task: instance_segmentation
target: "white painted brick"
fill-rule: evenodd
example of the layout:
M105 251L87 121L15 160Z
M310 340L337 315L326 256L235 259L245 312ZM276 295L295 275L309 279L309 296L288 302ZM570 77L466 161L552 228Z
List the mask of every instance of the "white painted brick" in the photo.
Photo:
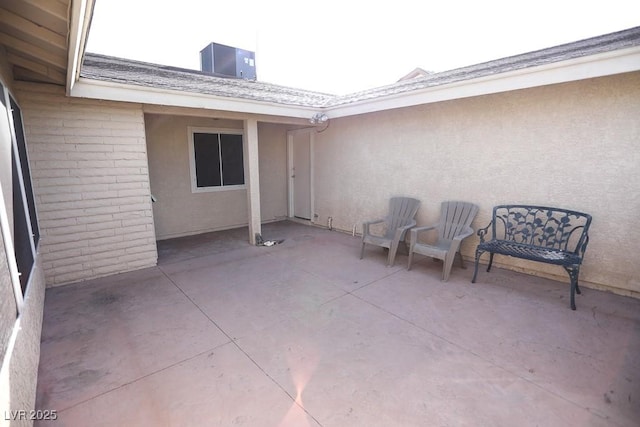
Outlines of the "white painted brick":
M64 119L60 121L62 126L69 128L90 128L92 129L96 127L96 120L84 119ZM82 115L78 117L83 117Z
M30 162L36 161L53 160L70 160L68 152L58 151L48 151L46 152L37 151L33 152L30 152L28 157L29 157Z
M120 137L132 137L143 138L145 137L144 128L140 127L136 129L111 129L111 133L113 136Z
M35 169L76 169L78 166L78 162L70 160L39 160L32 163Z
M138 225L142 225L149 226L153 227L153 225L148 223L150 222L148 217L142 217L138 218L128 219L123 219L121 220L123 227L133 226Z
M75 241L71 242L56 243L54 244L47 242L47 244L40 248L40 252L47 255L47 257L52 256L52 254L61 251L76 249L81 249L88 246L88 241Z
M118 151L123 152L133 152L146 153L146 149L144 141L141 142L136 140L129 144L125 145L118 145L117 147Z
M41 251L48 283L61 284L129 270L137 267L155 265L157 257L152 209L149 197L149 183L144 118L140 105L72 98L66 98L59 88L40 87L28 91L21 97L40 222L42 230Z
M43 220L39 218L40 227L46 229L65 226L74 225L78 223L76 218L66 218L51 220Z
M140 245L133 247L126 248L125 251L127 254L142 253L147 253L147 254L151 253L156 252L156 247L155 242L154 244Z
M79 219L79 217L83 216L84 212L82 209L76 210L65 210L49 211L45 211L41 208L46 205L41 205L38 209L38 218L41 220L50 220L63 219L75 217ZM46 232L46 229L41 231Z
M78 160L74 168L81 169L89 169L108 168L113 169L116 161L112 160Z
M81 233L86 231L86 225L82 224L78 225L66 226L62 227L50 228L47 231L47 236L50 237L62 235L76 234Z
M81 210L81 215L85 213L90 215L95 209L105 209L102 213L108 213L107 209L113 209L113 200L109 198L99 199L93 198L91 199L85 199L77 201L73 201L54 203L53 202L41 205L40 212L45 213L55 211Z
M89 246L92 247L100 247L104 245L111 244L109 243L122 242L125 236L121 235L114 235L116 236L112 236L104 237L94 238L89 242Z
M101 175L99 176L82 176L78 177L80 185L84 185L91 186L95 192L96 184L111 184L117 182L117 177L110 175ZM111 189L110 185L106 187L101 186L99 187L107 190Z
M118 195L118 190L111 190L105 189L105 190L89 192L82 192L82 198L88 201L102 199L115 199ZM108 204L113 204L109 202Z
M128 182L143 182L148 183L148 177L144 175L136 174L137 175L130 174L132 175L118 175L117 178L117 182L121 183Z
M112 153L114 152L114 146L105 142L106 143L98 144L91 143L75 144L75 150L79 152ZM108 155L104 155L108 157L109 159Z
M84 270L83 265L81 264L68 264L70 265L58 266L54 266L51 272L56 275L59 276L81 272Z
M94 231L87 231L80 233L69 234L53 235L51 236L47 235L46 243L47 245L52 244L64 243L77 242L82 242L86 240L89 245L93 245L97 244L94 240L101 238L105 238L109 236L113 236L114 234L113 230L98 230ZM117 236L120 238L122 236Z
M106 144L107 139L103 137L99 136L83 136L69 135L65 135L65 142L71 144L76 144L80 145L84 144L101 145Z
M140 224L138 225L132 225L124 227L124 226L114 230L115 234L123 234L127 235L128 238L133 239L134 237L134 233L142 232L146 232L147 231L146 226L146 224Z
M116 160L137 160L144 161L146 166L147 158L145 151L127 151L119 150L121 151L112 152L105 154L106 158Z
M119 208L120 212L125 212L138 211L143 210L150 209L151 205L150 199L148 203L131 204L127 205L121 205Z
M126 254L126 255L118 258L118 261L122 263L132 263L138 261L144 261L148 260L151 256L151 251L147 251L149 252L143 252Z
M70 262L77 263L77 257L82 255L82 248L71 248L73 249L61 250L57 250L46 255L46 259L53 267L53 261L60 260L60 259L69 260Z
M112 264L116 262L118 258L125 255L125 252L123 248L115 248L115 247L108 250L97 250L101 248L95 248L96 250L89 252L85 256L88 260L92 262L94 266L102 266Z
M133 190L148 189L148 183L144 182L127 182L125 183L116 183L109 185L109 190L116 190L120 191L129 190Z
M118 241L110 243L104 243L98 246L91 246L83 249L83 255L91 256L93 260L107 259L119 256L125 253L125 251L127 244L122 241Z
M145 231L140 231L127 234L126 238L131 240L146 239L153 235L153 233L148 230L143 230Z
M154 259L150 257L154 254L150 253L149 253L145 259L136 260L136 261L127 263L127 267L128 267L132 270L153 267L157 265L157 255Z
M114 229L116 234L124 234L120 231L122 228L122 220L113 220L111 221L107 221L97 222L91 223L86 225L86 230L89 231L108 229Z
M78 184L80 182L79 178L75 176L64 177L52 177L49 179L40 179L35 180L38 187L56 187L63 188L67 186L74 185ZM72 173L76 173L75 171Z
M120 211L120 207L116 205L114 206L105 206L94 208L89 208L84 210L84 213L88 216L95 215L99 215L111 213L115 214L116 213Z
M118 196L121 197L139 196L140 197L149 198L150 194L149 189L145 188L140 188L138 189L134 189L118 190Z
M134 159L129 159L125 160L114 160L114 166L118 168L120 167L129 168L145 168L148 166L146 160Z
M52 203L57 202L65 202L81 200L83 195L79 193L52 193L50 194L46 194L39 197L40 201L44 204Z
M89 151L75 151L66 153L67 158L70 160L79 160L78 167L84 167L84 162L89 161L112 161L106 155L112 153Z
M114 214L103 214L101 215L97 214L95 215L78 217L76 220L79 223L91 224L101 222L105 222L112 221L114 218Z
M30 134L28 142L29 153L37 151L39 152L56 151L67 151L69 148L69 144L65 143L64 137L55 138L47 136L43 136Z

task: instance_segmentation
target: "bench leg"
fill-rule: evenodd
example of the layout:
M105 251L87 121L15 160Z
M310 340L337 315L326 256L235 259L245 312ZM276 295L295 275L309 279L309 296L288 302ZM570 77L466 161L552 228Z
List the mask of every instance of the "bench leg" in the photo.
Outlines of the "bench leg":
M494 254L493 252L490 252L490 257L486 272L489 272L491 268L493 260Z
M572 310L576 310L575 299L575 293L581 294L581 292L578 285L579 267L565 267L565 269L568 273L570 278L571 285L570 292L570 306Z
M474 274L472 279L471 282L474 283L476 282L477 273L478 271L479 259L481 255L484 251L482 251L476 250L475 263L474 270Z

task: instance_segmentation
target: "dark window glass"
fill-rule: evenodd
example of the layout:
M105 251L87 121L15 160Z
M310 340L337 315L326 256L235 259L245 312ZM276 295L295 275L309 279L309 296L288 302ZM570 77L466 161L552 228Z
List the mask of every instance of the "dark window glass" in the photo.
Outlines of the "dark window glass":
M194 133L194 148L196 171L197 187L219 186L222 184L220 174L220 160L218 135L214 134Z
M193 138L196 175L196 184L198 188L207 187L213 187L237 185L244 185L243 148L242 135L234 134L202 133L194 133Z
M38 225L34 198L29 164L21 112L18 106L12 97L10 100L19 156L26 198L34 241L35 246L37 247L39 240L39 229Z
M221 146L222 167L223 175L223 185L240 185L244 184L243 155L243 151L242 136L233 134L220 134Z
M15 155L15 150L12 153L12 170L13 192L13 208L14 230L14 246L16 261L19 273L21 287L24 294L34 261L31 244L31 240L28 225L26 213L24 207L23 195L20 186L18 161Z

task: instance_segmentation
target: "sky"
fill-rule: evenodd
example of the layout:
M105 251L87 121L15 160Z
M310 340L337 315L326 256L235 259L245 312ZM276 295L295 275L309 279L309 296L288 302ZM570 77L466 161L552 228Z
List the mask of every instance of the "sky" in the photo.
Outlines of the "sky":
M640 0L538 0L534 1L498 0L421 0L366 1L356 0L221 0L96 0L87 46L87 52L191 69L200 69L200 51L211 42L223 44L255 52L257 77L261 81L297 88L334 94L344 94L392 84L418 67L435 72L444 71L580 40L629 28L640 26Z

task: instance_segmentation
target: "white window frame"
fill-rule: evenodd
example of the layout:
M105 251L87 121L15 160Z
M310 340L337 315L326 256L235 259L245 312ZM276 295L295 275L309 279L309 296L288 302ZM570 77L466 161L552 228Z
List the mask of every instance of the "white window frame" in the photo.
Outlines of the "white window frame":
M246 153L244 139L244 132L240 129L219 128L197 127L188 126L188 141L190 168L191 192L193 193L201 193L227 191L240 190L246 190L246 172L244 162L243 163L243 171L245 184L237 185L225 185L205 187L197 187L197 180L194 143L194 134L197 133L222 134L241 135L243 139L243 159L246 159ZM222 168L222 159L220 159L220 165Z

